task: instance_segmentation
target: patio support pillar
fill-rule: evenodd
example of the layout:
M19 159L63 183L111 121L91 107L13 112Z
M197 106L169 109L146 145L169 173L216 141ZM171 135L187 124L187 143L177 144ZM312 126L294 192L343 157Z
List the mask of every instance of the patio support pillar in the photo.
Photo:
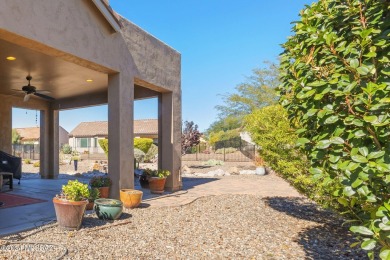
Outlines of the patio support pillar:
M0 150L10 154L12 154L12 106L8 103L10 102L0 102Z
M119 74L108 75L108 142L109 146L108 161L108 174L112 181L112 185L110 191L110 198L119 198L119 190L123 188L134 188L133 149L133 123L134 87L134 82L133 78L123 73Z
M41 178L46 179L57 179L59 174L59 111L50 108L47 110L41 110L40 115L40 172Z
M170 170L171 174L167 179L165 189L169 191L176 191L182 189L181 170L181 100L180 93L168 92L170 93L160 93L158 100L158 120L159 124L158 137L158 169Z

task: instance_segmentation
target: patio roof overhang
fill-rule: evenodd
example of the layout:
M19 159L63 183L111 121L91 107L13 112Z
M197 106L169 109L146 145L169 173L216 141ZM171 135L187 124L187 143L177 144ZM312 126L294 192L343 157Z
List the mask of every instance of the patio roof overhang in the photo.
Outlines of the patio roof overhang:
M0 150L9 151L11 146L12 107L31 108L41 110L41 175L45 178L55 178L58 174L58 159L56 141L58 130L58 110L105 104L108 104L109 138L114 141L110 142L109 169L115 173L115 187L132 187L132 163L127 158L132 156L132 139L127 137L132 134L133 100L159 96L159 140L163 140L161 146L160 167L172 171L171 181L167 181L170 189L178 189L181 184L179 175L180 167L181 106L180 54L122 17L116 17L123 28L116 33L115 20L110 21L101 10L105 6L95 5L99 1L79 0L56 1L48 0L33 1L17 0L2 0L0 7ZM23 102L23 93L14 92L27 84L26 75L32 75L31 84L39 90L47 90L56 101L50 102L35 96L27 102ZM13 61L6 60L10 56L16 57ZM94 81L87 82L88 78ZM114 196L118 195L116 190Z

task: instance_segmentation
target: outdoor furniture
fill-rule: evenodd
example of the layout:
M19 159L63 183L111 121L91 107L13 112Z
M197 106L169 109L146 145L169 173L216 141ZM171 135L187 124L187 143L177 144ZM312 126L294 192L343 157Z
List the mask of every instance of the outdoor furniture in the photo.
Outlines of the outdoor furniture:
M0 172L5 172L12 173L14 178L19 180L18 184L20 184L21 174L22 162L20 157L16 157L2 151L0 151Z
M8 182L10 190L13 190L13 173L7 172L0 172L0 190L2 190L3 183L4 179L8 179L10 181Z

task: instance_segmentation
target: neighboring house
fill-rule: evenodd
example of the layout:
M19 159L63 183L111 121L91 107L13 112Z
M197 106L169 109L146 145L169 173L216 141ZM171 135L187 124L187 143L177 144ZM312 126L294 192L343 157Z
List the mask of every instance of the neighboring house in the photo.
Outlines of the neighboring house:
M17 128L15 129L18 134L19 134L20 138L20 143L23 144L39 144L40 134L40 127L27 127L25 128ZM59 127L59 144L60 148L63 145L68 143L68 134L69 134L65 129L60 126Z
M86 151L91 154L100 153L104 153L104 152L98 143L98 139L104 139L108 138L108 121L96 121L94 122L82 122L74 129L69 133L69 144L72 148L72 150L76 150L82 153ZM150 138L154 140L154 143L158 143L158 119L145 119L141 120L134 120L134 138Z

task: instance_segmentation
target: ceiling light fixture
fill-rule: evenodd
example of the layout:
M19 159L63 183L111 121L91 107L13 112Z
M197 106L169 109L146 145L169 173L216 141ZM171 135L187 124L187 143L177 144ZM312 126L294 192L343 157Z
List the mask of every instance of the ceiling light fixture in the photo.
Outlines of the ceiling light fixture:
M93 82L93 80L92 79L88 79L85 81L89 82Z
M16 57L10 56L9 56L5 58L8 59L6 60L12 61L16 60Z

